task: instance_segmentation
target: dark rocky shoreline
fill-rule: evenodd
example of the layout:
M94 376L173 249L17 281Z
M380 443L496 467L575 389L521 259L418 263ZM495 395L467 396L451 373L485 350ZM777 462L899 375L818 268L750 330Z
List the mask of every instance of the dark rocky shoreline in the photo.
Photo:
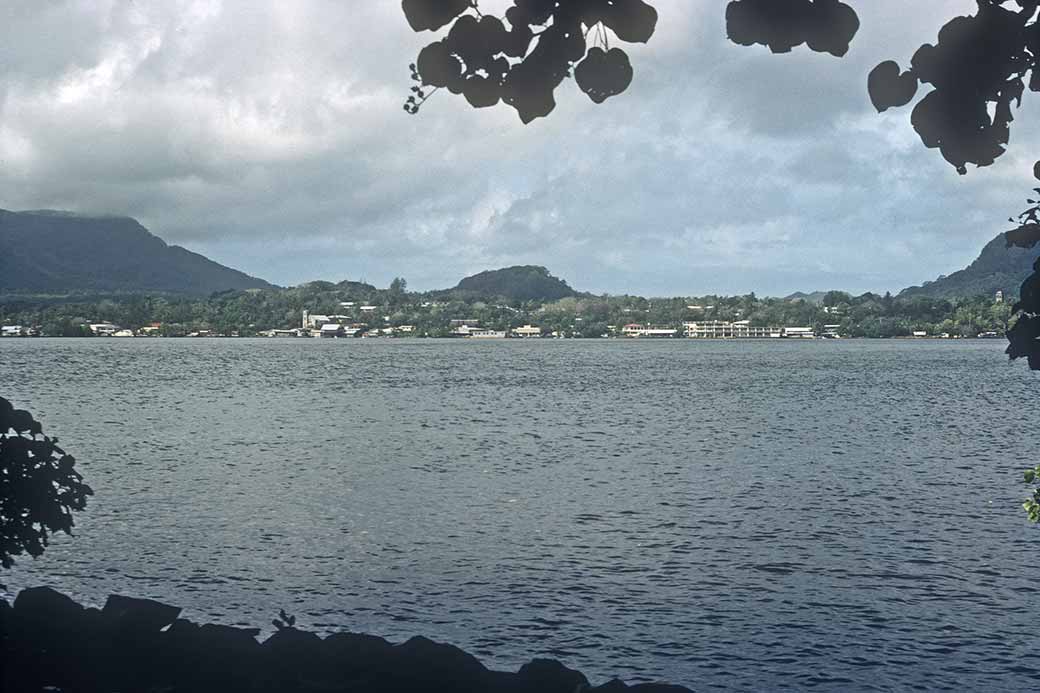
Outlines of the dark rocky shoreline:
M283 627L262 642L256 640L261 630L208 624L199 625L178 617L182 609L151 600L111 595L102 609L86 608L51 588L40 587L21 590L12 606L0 599L0 661L4 662L0 688L7 693L36 693L44 691L72 693L110 693L301 692L411 693L416 691L470 693L690 693L687 688L662 684L626 685L618 679L593 687L582 673L551 659L534 659L514 673L489 670L473 656L456 647L417 636L397 645L374 635L340 632L324 637L291 627Z

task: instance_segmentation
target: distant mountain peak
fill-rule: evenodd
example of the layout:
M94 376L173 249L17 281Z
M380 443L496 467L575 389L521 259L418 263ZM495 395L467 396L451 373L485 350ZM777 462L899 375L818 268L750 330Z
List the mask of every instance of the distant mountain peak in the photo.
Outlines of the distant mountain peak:
M814 304L818 304L822 303L824 298L828 292L824 291L816 291L809 293L799 291L784 297L784 300L790 301L803 300Z
M34 210L19 212L0 210L0 290L26 292L102 292L169 293L199 295L234 289L273 288L271 284L215 262L201 255L177 246L170 246L131 217L108 215L88 215L56 210Z

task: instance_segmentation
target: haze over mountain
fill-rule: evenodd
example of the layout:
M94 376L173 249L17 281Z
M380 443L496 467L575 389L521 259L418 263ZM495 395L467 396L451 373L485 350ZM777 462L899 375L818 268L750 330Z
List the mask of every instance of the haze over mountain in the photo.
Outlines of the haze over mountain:
M998 289L1009 295L1017 295L1023 281L1032 271L1033 264L1040 255L1040 246L1028 250L1016 247L1007 247L1003 234L999 234L982 248L979 256L968 267L919 286L913 286L903 290L900 295L909 296L924 296L940 298L952 298L994 294Z
M86 216L49 210L16 212L0 210L0 290L35 292L160 292L197 295L232 289L273 288L269 283L218 263L181 247L168 245L132 218L112 216Z

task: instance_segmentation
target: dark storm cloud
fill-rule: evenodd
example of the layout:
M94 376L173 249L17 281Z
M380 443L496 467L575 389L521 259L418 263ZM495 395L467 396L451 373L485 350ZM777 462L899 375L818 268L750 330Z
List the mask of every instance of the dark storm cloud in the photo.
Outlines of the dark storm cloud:
M848 56L841 60L801 49L776 57L762 47L740 48L724 39L723 3L659 0L661 20L653 41L630 49L636 76L628 92L596 107L568 83L559 90L557 111L525 128L505 106L474 112L460 99L434 97L415 118L400 110L409 85L407 66L426 39L409 31L396 2L163 0L13 1L0 9L0 208L53 208L132 214L163 237L280 283L361 277L383 284L401 274L416 288L448 286L467 273L506 264L541 263L581 288L622 293L785 292L820 288L895 289L967 263L1029 190L1027 154L1040 135L1024 116L1015 123L1012 152L989 169L960 178L933 152L921 147L903 109L877 116L866 98L865 75L880 59L906 60L952 13L973 11L969 0L857 2L863 26Z

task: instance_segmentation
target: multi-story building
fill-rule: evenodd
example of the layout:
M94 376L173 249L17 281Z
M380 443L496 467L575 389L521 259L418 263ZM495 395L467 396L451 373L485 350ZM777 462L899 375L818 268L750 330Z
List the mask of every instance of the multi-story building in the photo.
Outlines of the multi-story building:
M685 336L691 338L734 339L761 338L778 338L783 336L783 328L777 327L761 327L751 326L748 320L732 322L714 320L702 322L684 322L683 327Z
M749 339L772 338L815 338L813 327L752 326L748 320L734 321L714 321L695 322L689 321L683 323L683 334L689 338L714 339ZM837 329L840 325L832 325L831 328Z
M674 337L678 332L678 330L665 327L637 324L626 324L622 330L623 336L630 337L644 337L659 338Z

